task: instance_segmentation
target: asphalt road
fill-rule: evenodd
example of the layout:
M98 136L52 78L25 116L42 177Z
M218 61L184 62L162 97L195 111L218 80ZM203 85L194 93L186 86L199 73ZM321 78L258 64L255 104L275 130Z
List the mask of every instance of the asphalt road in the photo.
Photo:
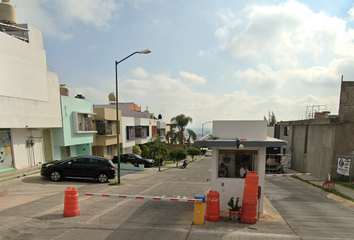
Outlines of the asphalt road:
M265 212L256 224L250 225L239 222L234 224L225 218L218 222L205 222L205 225L193 225L193 203L175 202L169 202L84 196L86 192L97 193L150 196L182 197L193 198L197 194L205 194L211 184L206 180L210 178L210 158L204 157L196 162L189 164L186 169L171 169L162 172L152 169L142 172L128 174L122 173L122 186L110 186L106 184L100 184L90 180L69 180L56 183L42 177L38 174L10 180L1 183L1 187L7 189L8 195L0 197L0 240L7 239L54 239L58 240L117 239L186 239L190 240L201 239L205 240L220 239L354 239L353 224L353 211L346 208L341 204L327 198L324 192L292 178L273 178L267 179L265 193L270 200L274 207L265 199ZM76 187L79 191L80 208L81 214L75 217L63 217L64 190L68 187ZM276 209L283 215L279 215Z
M353 208L349 208L342 204L328 198L329 194L317 188L293 178L289 177L276 177L274 178L267 178L265 189L265 194L271 203L280 214L292 230L295 235L304 240L314 240L319 239L323 240L330 239L354 239L354 213Z

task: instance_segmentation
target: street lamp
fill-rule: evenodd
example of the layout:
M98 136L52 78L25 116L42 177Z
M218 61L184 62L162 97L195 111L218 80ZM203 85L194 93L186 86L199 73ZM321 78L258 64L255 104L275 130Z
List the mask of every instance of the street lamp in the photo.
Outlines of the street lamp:
M203 126L208 123L211 123L211 121L208 121L202 124L202 138L204 136L203 131Z
M119 61L115 61L115 71L116 89L116 115L117 141L117 160L118 184L120 184L120 154L119 147L120 149L119 136L119 122L118 103L118 82L117 65L120 63L133 55L138 53L141 54L148 54L152 51L148 49L146 49L144 50L134 52L126 57Z

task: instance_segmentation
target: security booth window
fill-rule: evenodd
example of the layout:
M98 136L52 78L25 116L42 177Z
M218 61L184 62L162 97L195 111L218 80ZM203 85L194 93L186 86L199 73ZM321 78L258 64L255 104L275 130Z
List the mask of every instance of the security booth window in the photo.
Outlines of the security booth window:
M218 158L218 178L224 178L222 177L233 178L242 178L241 174L247 173L250 171L255 171L258 157L258 150L220 150Z

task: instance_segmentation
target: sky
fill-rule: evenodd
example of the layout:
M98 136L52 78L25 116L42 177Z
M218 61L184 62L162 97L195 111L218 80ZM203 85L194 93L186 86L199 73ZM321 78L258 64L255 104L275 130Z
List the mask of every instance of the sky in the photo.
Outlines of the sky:
M151 49L151 54L136 54L118 64L119 102L133 102L157 115L161 114L166 122L181 113L194 119L190 127L199 127L206 122L216 120L261 120L273 111L278 121L305 119L307 106L322 105L321 110L329 110L333 114L338 114L341 75L348 81L354 81L354 1L336 0L279 1L275 0L219 0L115 0L10 0L16 6L19 23L28 23L42 31L48 70L59 74L60 82L70 87L72 96L81 93L94 104L108 104L108 94L115 91L115 63L136 51Z

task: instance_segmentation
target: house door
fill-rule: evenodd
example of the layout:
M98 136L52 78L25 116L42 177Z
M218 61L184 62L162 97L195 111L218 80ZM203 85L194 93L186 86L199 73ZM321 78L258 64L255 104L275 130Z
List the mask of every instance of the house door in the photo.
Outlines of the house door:
M66 146L68 147L60 147L61 153L61 159L63 159L71 156L70 153L70 146Z
M49 129L45 129L43 130L43 134L44 150L45 162L48 162L53 160L52 147L51 134Z

